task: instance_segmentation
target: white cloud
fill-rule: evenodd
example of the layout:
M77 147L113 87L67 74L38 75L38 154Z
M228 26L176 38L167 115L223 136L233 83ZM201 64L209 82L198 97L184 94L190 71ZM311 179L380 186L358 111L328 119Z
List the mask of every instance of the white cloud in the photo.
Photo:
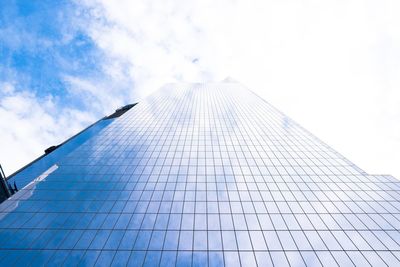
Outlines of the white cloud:
M395 1L258 1L124 1L86 0L82 9L90 12L86 21L87 32L104 52L104 71L114 78L128 76L132 84L131 98L146 95L168 82L220 80L229 75L245 84L370 173L391 173L400 178L400 128L400 96L400 2ZM105 67L114 65L118 68Z
M64 81L68 84L69 94L74 96L84 102L84 106L93 114L104 114L104 112L109 113L113 111L117 107L121 106L124 102L124 94L123 90L115 90L116 85L112 85L101 81L86 80L82 78L71 76L65 76ZM105 85L109 85L108 87Z
M0 127L1 136L0 141L0 161L7 175L20 168L34 159L44 153L44 149L52 145L59 144L82 129L82 128L95 120L93 116L88 113L72 109L64 108L60 109L56 99L49 97L42 99L27 91L17 91L14 86L14 82L0 83L0 116L1 120Z

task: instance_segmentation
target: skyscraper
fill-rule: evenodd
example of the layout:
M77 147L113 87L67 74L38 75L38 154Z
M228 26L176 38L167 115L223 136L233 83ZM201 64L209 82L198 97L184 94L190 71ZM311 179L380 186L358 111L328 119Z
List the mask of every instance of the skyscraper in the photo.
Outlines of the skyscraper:
M19 191L0 205L0 266L46 265L165 266L336 266L400 266L400 182L389 175L369 175L256 95L236 82L201 84L169 84L137 104L124 114L105 118L9 178L8 184L16 183Z

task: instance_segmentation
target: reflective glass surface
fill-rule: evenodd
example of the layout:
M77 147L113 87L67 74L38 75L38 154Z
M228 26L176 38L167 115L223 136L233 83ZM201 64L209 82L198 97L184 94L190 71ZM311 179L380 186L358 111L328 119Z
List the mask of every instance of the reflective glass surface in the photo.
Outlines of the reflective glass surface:
M175 266L400 266L399 181L388 175L369 175L263 100L237 83L226 83L204 84L172 84L164 87L112 122L97 134L57 161L34 181L0 205L0 266L76 266Z
M112 122L112 119L108 120L100 120L89 127L77 135L73 137L52 152L44 155L40 158L27 166L13 175L8 177L7 176L8 182L11 185L15 184L17 188L22 188L31 182L49 168L72 151L92 137L98 134L105 127Z

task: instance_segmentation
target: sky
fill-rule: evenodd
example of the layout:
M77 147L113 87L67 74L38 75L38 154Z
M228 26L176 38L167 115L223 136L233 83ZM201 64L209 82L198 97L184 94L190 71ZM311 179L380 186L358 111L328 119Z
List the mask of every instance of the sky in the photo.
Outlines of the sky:
M0 161L7 176L42 154L45 148L59 143L122 105L139 101L166 83L177 82L200 82L219 81L229 76L244 84L367 172L373 174L391 174L400 179L400 15L400 1L344 0L321 1L313 0L243 0L177 0L173 1L135 0L81 0L77 1L57 0L9 0L0 2Z

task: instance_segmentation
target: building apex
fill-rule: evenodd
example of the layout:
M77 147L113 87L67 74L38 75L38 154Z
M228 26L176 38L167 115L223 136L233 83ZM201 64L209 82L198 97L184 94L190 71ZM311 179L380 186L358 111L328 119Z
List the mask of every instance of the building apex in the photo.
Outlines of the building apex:
M230 76L227 76L226 78L221 81L221 82L230 83L237 83L239 82Z

